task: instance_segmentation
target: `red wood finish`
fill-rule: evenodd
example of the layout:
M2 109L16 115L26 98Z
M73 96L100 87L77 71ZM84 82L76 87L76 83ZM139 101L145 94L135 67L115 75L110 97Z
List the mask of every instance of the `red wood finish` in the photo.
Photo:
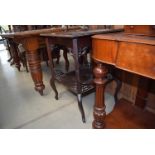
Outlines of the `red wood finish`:
M39 92L41 96L42 94L43 96L43 91L45 87L43 83L43 82L42 78L43 79L41 67L41 62L40 57L37 50L38 50L39 46L39 42L37 37L27 37L29 38L25 38L21 41L25 43L23 44L26 50L26 54L28 63L29 65L31 75L35 85L35 90Z
M140 75L150 78L155 79L155 58L154 54L155 48L155 37L140 36L132 35L127 35L123 33L117 33L113 34L97 35L93 36L92 47L93 45L93 51L92 55L95 60L98 60L103 62L104 63L111 64L118 68L134 73Z
M148 45L144 44L130 43L120 42L119 45L119 51L117 57L116 66L119 68L124 69L131 72L147 77L155 79L155 45Z
M96 35L92 37L92 55L93 59L99 63L112 65L123 70L140 75L153 79L155 79L155 37L141 36L132 35L128 35L124 33L116 33L114 34L110 34ZM98 85L103 88L99 88L102 89L103 94L104 94L104 83L96 84L97 89L96 90L96 99L94 109L94 116L93 127L96 128L103 128L104 121L105 117L105 114L102 110L102 114L99 110L97 113L95 109L100 109L105 108L104 102L101 98L100 93L98 90ZM96 79L96 75L98 70L102 70L101 69L100 65L95 68L94 75Z
M124 99L120 99L119 102L115 108L111 113L107 115L105 119L106 121L106 129L155 129L155 115L147 111L144 111L137 107L138 106L133 106L130 102Z

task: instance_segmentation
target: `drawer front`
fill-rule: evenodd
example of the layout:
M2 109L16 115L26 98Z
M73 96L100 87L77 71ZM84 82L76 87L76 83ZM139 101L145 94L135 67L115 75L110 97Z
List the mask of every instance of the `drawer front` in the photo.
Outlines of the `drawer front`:
M118 43L115 41L110 40L98 39L92 39L92 55L93 59L100 61L104 63L115 65L116 56L117 52Z
M116 64L117 67L130 72L138 74L144 76L154 79L155 79L155 46L143 44L134 43L120 42L118 52Z

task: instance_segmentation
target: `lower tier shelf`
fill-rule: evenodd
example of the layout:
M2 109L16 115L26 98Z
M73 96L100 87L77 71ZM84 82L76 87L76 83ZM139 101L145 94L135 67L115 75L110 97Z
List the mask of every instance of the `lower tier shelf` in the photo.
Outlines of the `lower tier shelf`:
M63 72L59 70L55 70L55 79L59 82L65 85L72 93L77 94L78 94L77 87L78 89L78 85L77 83L75 71L72 71L67 73L63 73ZM95 90L94 87L92 80L92 73L90 69L83 69L81 70L80 71L80 80L81 94L84 96L94 91Z

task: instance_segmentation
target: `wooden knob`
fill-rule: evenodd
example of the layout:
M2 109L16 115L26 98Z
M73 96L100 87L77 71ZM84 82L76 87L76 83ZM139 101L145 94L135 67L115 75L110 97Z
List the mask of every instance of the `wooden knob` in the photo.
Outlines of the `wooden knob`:
M107 68L101 64L96 64L98 65L94 68L93 72L95 76L94 82L97 84L103 84L104 83L103 78L104 77L106 76L107 72Z

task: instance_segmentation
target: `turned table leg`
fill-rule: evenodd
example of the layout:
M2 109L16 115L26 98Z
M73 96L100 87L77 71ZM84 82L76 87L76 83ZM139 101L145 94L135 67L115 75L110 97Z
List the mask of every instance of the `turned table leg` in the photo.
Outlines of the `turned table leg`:
M105 106L104 95L106 79L105 78L107 74L107 68L100 63L99 62L95 68L94 67L93 73L94 71L94 75L95 77L94 82L96 85L96 91L95 102L93 114L94 116L94 120L92 124L93 128L100 129L105 128L105 118L106 114L105 109L106 107Z
M35 85L35 90L39 92L41 96L42 94L43 96L43 91L45 87L45 85L43 83L42 79L43 79L42 75L41 62L40 57L38 51L39 46L38 39L36 38L26 38L28 39L24 42L23 46L24 44L26 51L26 55L30 71L31 75Z

